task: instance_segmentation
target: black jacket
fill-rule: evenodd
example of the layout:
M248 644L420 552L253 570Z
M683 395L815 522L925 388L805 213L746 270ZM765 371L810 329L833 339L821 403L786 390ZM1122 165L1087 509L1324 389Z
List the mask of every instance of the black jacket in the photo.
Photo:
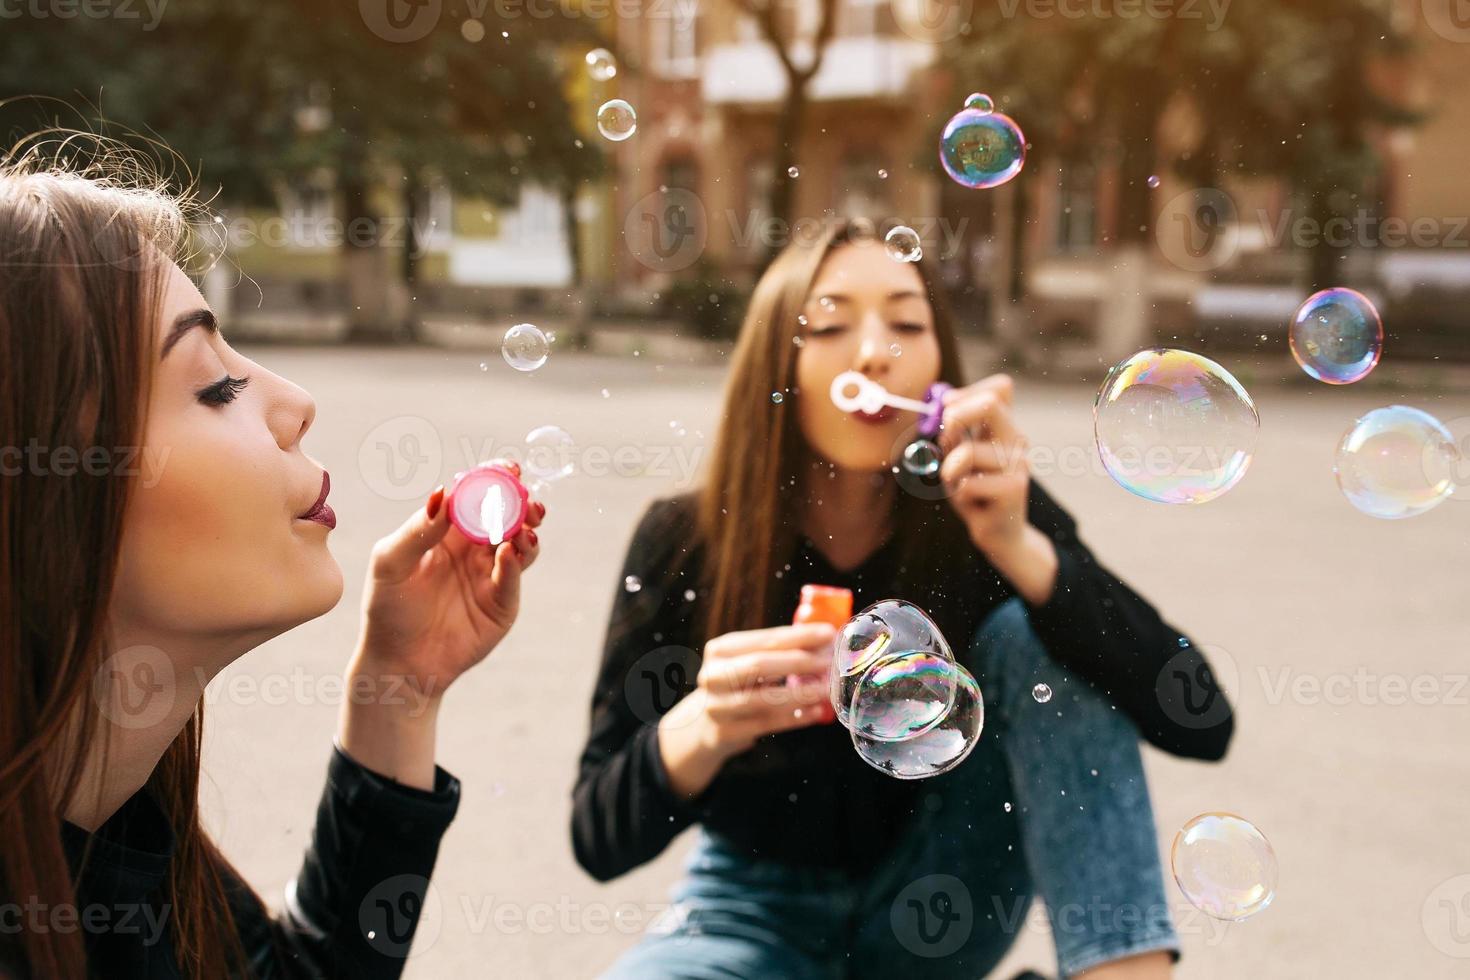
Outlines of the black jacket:
M460 789L458 779L438 768L433 792L411 788L377 775L334 748L310 844L299 872L286 890L284 913L274 918L238 877L226 882L236 923L255 978L396 978L403 970L442 835L457 811ZM147 790L135 794L93 835L70 823L62 824L63 843L78 883L78 920L83 923L91 973L109 980L162 980L181 976L172 952L172 918L161 897L175 841L164 815Z

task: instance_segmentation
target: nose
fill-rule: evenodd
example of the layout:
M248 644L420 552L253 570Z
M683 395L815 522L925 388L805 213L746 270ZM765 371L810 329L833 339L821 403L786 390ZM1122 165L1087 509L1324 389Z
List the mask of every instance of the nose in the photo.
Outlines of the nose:
M314 399L301 387L278 375L265 371L268 377L271 394L268 411L268 424L279 446L284 450L290 450L298 444L315 419L316 407Z
M891 359L888 355L887 327L882 318L874 311L864 312L860 326L861 338L853 368L870 378L879 379L888 373Z

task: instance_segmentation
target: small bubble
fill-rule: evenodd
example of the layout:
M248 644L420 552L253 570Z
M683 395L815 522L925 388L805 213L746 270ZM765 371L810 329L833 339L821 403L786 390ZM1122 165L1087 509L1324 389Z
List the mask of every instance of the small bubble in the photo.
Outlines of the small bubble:
M787 172L789 177L794 179L799 177L800 173L799 168L793 165L788 168Z
M1011 803L1007 801L1004 804L1004 810L1008 813L1013 811L1013 807Z
M771 399L774 404L781 404L784 399L782 392L772 392Z
M694 589L686 589L683 594L685 601L694 601L697 594Z
M889 175L887 169L879 169L877 173L879 179L887 179Z
M900 357L902 354L902 349L900 345L896 343L890 345L889 351L892 357Z
M604 387L601 391L601 396L605 399L610 397L610 390Z
M461 26L461 33L463 38L470 43L477 43L484 39L485 33L485 26L481 21L475 20L465 20Z
M626 592L631 593L636 593L642 590L643 585L641 579L635 575L627 575L624 580L624 587Z
M613 99L603 104L598 110L597 123L599 131L606 139L616 142L627 140L636 132L637 122L635 109L626 101L621 99Z
M1160 178L1156 175L1150 175L1147 179L1147 186L1152 189L1157 189L1160 185Z
M1046 683L1037 683L1032 690L1032 695L1035 701L1043 704L1049 702L1052 697L1052 690Z

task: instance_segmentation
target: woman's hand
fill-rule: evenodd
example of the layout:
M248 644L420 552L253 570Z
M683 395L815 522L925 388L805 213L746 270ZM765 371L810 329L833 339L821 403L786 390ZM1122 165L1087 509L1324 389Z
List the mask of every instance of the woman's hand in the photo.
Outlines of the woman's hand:
M749 749L764 735L835 721L835 713L829 702L829 674L836 631L830 624L812 623L722 634L706 643L696 688L659 720L659 749L673 789L683 799L692 799L706 788L727 760Z
M1029 465L1027 458L1030 443L1016 425L1012 410L1014 385L1010 376L998 374L947 393L939 443L944 456L939 475L950 494L949 501L964 522L974 545L1029 603L1041 605L1052 595L1058 562L1053 542L1028 522Z
M540 554L536 530L547 512L541 503L530 501L524 527L515 537L493 547L470 541L450 524L441 486L425 506L373 548L364 598L362 635L347 673L347 690L337 738L343 750L362 765L410 785L431 789L434 777L434 728L441 697L452 682L486 657L508 632L519 610L521 575ZM505 465L519 476L519 468L512 462Z

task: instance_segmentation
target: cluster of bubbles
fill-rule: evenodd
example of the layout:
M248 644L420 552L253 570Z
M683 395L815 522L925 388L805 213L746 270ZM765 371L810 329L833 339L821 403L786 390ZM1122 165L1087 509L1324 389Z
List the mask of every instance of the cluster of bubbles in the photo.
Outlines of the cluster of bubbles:
M943 773L963 762L978 741L984 721L983 697L972 675L955 660L948 643L932 620L918 606L891 598L869 606L847 622L836 639L831 698L839 721L849 729L857 753L872 766L899 779L919 779Z
M951 178L963 186L975 189L993 188L1009 181L1021 171L1025 160L1026 142L1020 127L1009 116L995 110L994 101L987 95L975 92L966 99L964 108L948 120L941 133L939 154L942 166Z
M1095 439L1105 469L1120 486L1145 499L1172 504L1198 504L1222 495L1238 483L1250 465L1259 430L1259 416L1249 393L1223 366L1201 355L1179 349L1157 348L1139 352L1112 368L1099 391L1094 407Z
M1175 837L1171 852L1171 867L1181 892L1197 908L1215 918L1233 921L1243 920L1265 909L1275 897L1278 874L1277 858L1269 841L1250 821L1230 813L1210 812L1195 817L1186 823Z

